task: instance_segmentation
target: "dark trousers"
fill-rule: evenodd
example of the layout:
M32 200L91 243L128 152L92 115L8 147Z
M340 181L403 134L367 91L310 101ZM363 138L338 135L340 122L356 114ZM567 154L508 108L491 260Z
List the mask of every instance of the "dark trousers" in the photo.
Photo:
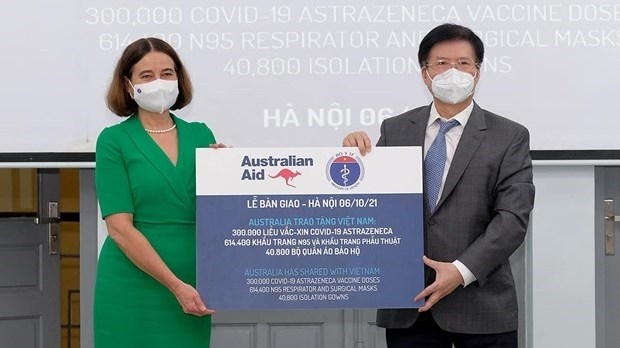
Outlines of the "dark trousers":
M453 348L473 348L518 348L518 335L516 330L508 332L496 334L472 334L452 333L441 329L436 323L429 312L425 312L420 314L417 320L410 328L404 329L386 329L386 339L388 348Z

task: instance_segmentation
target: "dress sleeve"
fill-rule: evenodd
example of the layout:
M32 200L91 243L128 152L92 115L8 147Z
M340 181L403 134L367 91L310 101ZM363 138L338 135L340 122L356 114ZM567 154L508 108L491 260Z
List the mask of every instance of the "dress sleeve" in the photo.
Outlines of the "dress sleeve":
M119 137L115 135L112 129L106 128L101 133L98 138L96 146L96 155L95 178L96 191L101 211L103 217L116 213L134 213L134 204L127 171L121 146L123 140Z
M209 127L204 123L200 122L202 123L198 123L198 125L199 133L198 131L199 136L198 147L209 147L209 145L217 143L216 142L216 141L213 133Z

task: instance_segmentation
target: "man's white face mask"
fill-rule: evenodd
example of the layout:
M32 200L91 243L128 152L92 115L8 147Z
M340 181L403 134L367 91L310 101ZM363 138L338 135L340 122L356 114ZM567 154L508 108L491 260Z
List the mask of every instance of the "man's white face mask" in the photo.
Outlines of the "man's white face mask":
M433 96L444 102L452 104L456 104L463 101L473 94L475 85L475 77L468 73L462 72L455 68L452 68L431 78L427 70L427 74L432 82L431 87Z

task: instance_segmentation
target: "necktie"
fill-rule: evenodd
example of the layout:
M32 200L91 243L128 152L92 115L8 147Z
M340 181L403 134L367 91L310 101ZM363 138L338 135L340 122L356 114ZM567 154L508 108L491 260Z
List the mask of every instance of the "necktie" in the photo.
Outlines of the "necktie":
M433 212L437 203L444 172L446 159L446 142L445 135L452 127L459 125L458 120L452 120L447 122L443 122L439 119L436 120L440 127L439 131L433 142L429 148L425 158L424 165L425 169L427 200L431 212Z

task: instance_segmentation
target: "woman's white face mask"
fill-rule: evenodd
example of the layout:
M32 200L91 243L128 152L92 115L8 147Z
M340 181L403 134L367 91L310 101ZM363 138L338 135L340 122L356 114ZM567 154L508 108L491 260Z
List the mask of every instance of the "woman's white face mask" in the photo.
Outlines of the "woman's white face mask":
M475 85L475 76L465 72L462 72L455 68L452 68L431 78L427 70L427 74L429 78L432 81L431 86L433 96L444 102L452 104L456 104L466 100L469 96L473 94Z
M130 83L133 89L133 98L140 107L148 111L162 114L175 104L179 93L178 80L166 80L158 79L147 83L134 85Z

